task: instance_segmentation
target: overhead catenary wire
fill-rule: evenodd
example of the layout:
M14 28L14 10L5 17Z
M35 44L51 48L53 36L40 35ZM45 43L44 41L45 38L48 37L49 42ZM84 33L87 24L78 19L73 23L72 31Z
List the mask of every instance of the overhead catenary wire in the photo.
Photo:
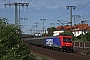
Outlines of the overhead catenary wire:
M9 21L12 21L12 15L10 14L13 14L11 7L10 6L10 10L8 9L5 10L7 11L6 14L7 12L6 16L9 16ZM5 3L10 2L11 2L11 0L7 1L5 0ZM6 8L6 7L5 6L5 8ZM9 11L8 12L8 10L9 10ZM9 12L10 11L12 12Z
M29 3L33 0L31 0L27 3Z
M19 1L21 2L22 0Z
M78 7L74 10L72 11L74 11L78 10L82 8L85 8L83 7L89 4L90 4L90 2L83 5L79 6L76 6ZM68 13L66 13L57 17L57 18L61 17L70 13L69 11ZM66 11L67 11L67 10L66 9ZM56 19L56 18L55 17L55 19Z
M50 21L55 20L61 17L63 17L71 12L67 12L67 8L65 11L66 12L63 12L54 17L49 19L47 17L48 21ZM84 5L80 6L76 6L78 7L73 11L78 10L84 8L83 6ZM31 1L33 0L29 0L29 4L31 2L30 6L34 4L35 2L36 1L37 3L37 0L36 0L33 2ZM87 4L84 4L86 9L87 5L89 5L89 4L88 2ZM84 15L86 19L87 16ZM24 0L20 0L22 1Z
M67 12L67 10L63 13L54 17L54 18L50 19L48 21L55 20L55 19L62 17L70 13L70 12ZM73 11L76 11L85 7L84 6L86 7L88 5L90 4L90 2L86 3L86 4L80 6L77 6L77 8L75 10L72 10L72 13ZM67 12L67 13L66 12ZM69 20L69 19L68 20Z
M64 16L64 15L68 14L69 12L68 13L65 13L65 12L67 12L67 10L64 11L54 17L54 18L52 18L49 21L59 18L60 17ZM65 14L64 13L65 13Z
M34 2L30 4L30 6L36 3L38 0L35 0ZM29 3L33 0L31 0L27 3Z
M58 18L62 17L70 13L71 12L67 12L67 10L65 14L65 12L59 15L58 15L48 21L54 20ZM73 11L78 10L84 7L82 6L84 5L80 6ZM29 5L35 4L33 3ZM31 0L30 1L31 3ZM87 4L86 3L86 5L87 5Z
M11 12L9 13L13 14L11 7L10 8L10 9ZM14 18L12 14L11 16L14 21Z
M84 6L83 5L79 6L74 10L76 10L80 9ZM67 13L63 15L55 18L54 19L61 17L67 14ZM35 0L32 4L29 5L31 5L38 1L39 0ZM86 4L84 4L85 6L89 4L90 4L90 2ZM28 3L32 2L32 0L28 0L30 1ZM21 1L22 1L23 0L21 0ZM79 7L79 8L78 9L78 7Z
M66 9L65 11L59 14L53 18L47 20L51 22L51 20L55 20L56 19L64 16L70 13L69 11L68 13ZM72 11L78 10L84 8L83 5L81 6L76 6L78 7L74 10ZM31 4L29 5L31 6L33 4L35 4L33 3ZM87 5L89 4L85 4L85 6ZM41 25L40 23L39 25Z
M53 20L63 16L64 16L70 13L70 12L67 12L67 10L61 13L59 15L57 15L57 17L54 18L52 18ZM73 11L81 9L81 8L84 8L84 6L86 6L87 5L90 4L90 2L80 6L77 6L75 10L72 10L72 13ZM67 12L66 14L65 12ZM65 14L64 13L65 13Z
M78 7L74 10L79 10L80 9L85 7L83 6L86 6L90 4L90 2L87 3L83 5L79 6L76 6Z
M87 3L83 5L77 7L79 8L74 9L76 10L74 11L81 9L83 9L83 16L79 16L82 17L84 19L85 18L90 14L85 15L85 11L88 6L86 5L89 5L90 7L89 3L90 5L90 2Z
M31 5L35 3L35 2L39 0L35 0L32 4L29 5ZM86 4L84 5L86 5L90 4L90 2ZM33 0L30 0L29 3L32 1ZM22 1L23 0L21 0L21 1ZM82 6L81 5L81 7L82 7ZM76 8L76 10L77 10L77 9Z

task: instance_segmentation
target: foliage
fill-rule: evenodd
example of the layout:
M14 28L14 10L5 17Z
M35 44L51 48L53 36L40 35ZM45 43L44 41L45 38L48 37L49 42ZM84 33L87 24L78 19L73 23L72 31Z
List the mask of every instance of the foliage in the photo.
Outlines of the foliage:
M48 60L46 57L42 56L41 59L42 60Z
M82 38L82 34L81 33L78 37L77 35L77 39L81 39Z
M64 32L58 35L60 35L70 36L74 35L72 33L68 32Z
M86 41L90 41L90 31L84 35Z
M54 32L56 28L54 27L49 28L47 29L48 33L48 36L53 36L53 30Z
M82 35L81 33L80 35L76 37L77 39L82 40L83 39L85 41L90 41L90 31L87 33Z
M0 19L0 60L35 60L36 58L31 52L27 46L27 45L22 42L21 41L21 30L16 26L12 24L6 24L6 22L2 19Z
M68 36L72 36L73 41L74 40L74 36L73 33L65 31L65 32L59 34L59 35Z

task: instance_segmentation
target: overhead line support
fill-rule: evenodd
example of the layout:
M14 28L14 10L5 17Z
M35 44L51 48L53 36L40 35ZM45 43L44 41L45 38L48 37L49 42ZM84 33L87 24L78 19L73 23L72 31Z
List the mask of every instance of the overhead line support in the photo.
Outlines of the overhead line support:
M18 20L20 20L20 16L17 16L20 15L20 6L23 6L21 7L26 6L28 7L29 3L6 3L8 4L4 4L6 8L6 5L13 6L15 6L15 25L19 26L20 25L20 21ZM18 13L18 5L19 6L19 15Z
M77 7L75 6L66 6L68 10L70 7L70 17L71 29L70 31L72 32L72 8L75 9Z
M41 19L39 20L43 21L43 34L44 32L44 21L46 21L46 19Z

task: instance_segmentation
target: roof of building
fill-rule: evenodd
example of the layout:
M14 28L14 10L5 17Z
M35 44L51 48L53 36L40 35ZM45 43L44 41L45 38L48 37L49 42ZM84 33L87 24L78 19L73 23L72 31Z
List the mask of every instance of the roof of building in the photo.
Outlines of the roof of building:
M89 30L90 32L90 26L87 24L79 24L72 26L72 30L83 30L81 29L85 30ZM61 30L63 28L67 30L70 30L71 26L59 26L55 29L57 30Z

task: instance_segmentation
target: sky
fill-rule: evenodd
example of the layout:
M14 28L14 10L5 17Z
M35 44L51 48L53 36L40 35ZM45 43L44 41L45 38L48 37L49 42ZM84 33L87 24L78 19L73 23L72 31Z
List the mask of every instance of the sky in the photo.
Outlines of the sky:
M25 7L20 6L20 18L29 18L26 20L20 20L20 24L22 25L22 28L21 28L24 34L25 33L31 33L30 31L31 29L34 30L36 29L36 27L32 27L35 26L36 26L35 22L36 23L40 23L38 24L36 25L38 25L37 28L37 30L42 30L43 26L43 21L40 20L42 19L46 19L44 22L44 28L45 30L50 27L54 26L56 27L63 24L61 24L62 22L65 26L65 23L70 22L70 7L68 10L66 6L74 6L77 8L73 9L72 7L72 15L80 15L80 17L77 17L75 20L75 21L74 23L74 18L72 16L72 21L73 25L75 23L75 24L81 23L81 20L87 20L86 24L87 22L90 26L90 0L0 0L0 17L4 17L8 18L8 22L12 24L15 24L15 7L14 5L10 6L6 5L6 7L3 5L6 4L21 3L29 3L28 7L24 6ZM58 21L56 20L60 20L60 22ZM57 24L58 23L60 24ZM33 32L34 34L34 31Z

